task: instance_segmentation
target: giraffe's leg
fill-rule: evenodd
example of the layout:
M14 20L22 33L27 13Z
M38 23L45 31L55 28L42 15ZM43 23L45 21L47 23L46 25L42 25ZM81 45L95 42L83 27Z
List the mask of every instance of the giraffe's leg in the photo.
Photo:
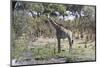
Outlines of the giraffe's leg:
M60 39L61 38L57 38L58 42L58 53L62 52L61 51Z
M72 42L71 38L68 38L69 42L69 54L72 49Z
M71 41L73 45L74 41L74 40Z

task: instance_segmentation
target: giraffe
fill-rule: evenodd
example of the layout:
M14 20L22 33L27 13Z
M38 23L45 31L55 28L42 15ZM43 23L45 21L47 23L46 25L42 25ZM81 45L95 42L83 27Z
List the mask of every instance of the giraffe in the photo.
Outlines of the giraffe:
M60 46L61 39L63 39L68 38L69 44L69 53L71 51L73 42L73 35L72 31L67 29L61 25L57 23L57 22L52 19L54 18L48 17L48 22L52 24L52 25L56 30L56 34L58 45L58 53L62 52L61 51L61 44Z

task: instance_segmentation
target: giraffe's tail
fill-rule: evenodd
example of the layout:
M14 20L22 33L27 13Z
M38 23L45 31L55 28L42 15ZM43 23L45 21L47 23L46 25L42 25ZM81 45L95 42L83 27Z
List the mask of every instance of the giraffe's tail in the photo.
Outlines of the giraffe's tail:
M74 42L74 40L72 40L72 45Z

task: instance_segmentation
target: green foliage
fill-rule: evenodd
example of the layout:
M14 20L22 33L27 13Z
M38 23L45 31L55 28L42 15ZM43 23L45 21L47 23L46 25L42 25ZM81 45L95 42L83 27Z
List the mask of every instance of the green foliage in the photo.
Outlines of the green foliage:
M37 3L33 3L31 7L33 11L34 11L38 12L43 13L44 9L42 3L38 3L37 5Z
M85 6L81 9L84 11L85 15L88 15L86 16L90 17L95 16L95 7L91 6ZM92 17L94 18L96 17Z
M57 11L61 13L59 14L64 14L65 10L66 12L66 7L63 5L54 4L50 4L49 7L51 10L51 12Z

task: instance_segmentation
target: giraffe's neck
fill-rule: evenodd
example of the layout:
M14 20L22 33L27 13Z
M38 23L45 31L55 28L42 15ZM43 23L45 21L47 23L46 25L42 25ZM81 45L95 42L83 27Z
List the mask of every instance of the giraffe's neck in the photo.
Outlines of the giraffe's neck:
M49 18L49 20L53 26L56 30L59 29L65 32L68 31L65 27L62 26L57 23L51 18Z
M57 29L61 27L51 18L49 18L50 23L52 24L55 29Z

